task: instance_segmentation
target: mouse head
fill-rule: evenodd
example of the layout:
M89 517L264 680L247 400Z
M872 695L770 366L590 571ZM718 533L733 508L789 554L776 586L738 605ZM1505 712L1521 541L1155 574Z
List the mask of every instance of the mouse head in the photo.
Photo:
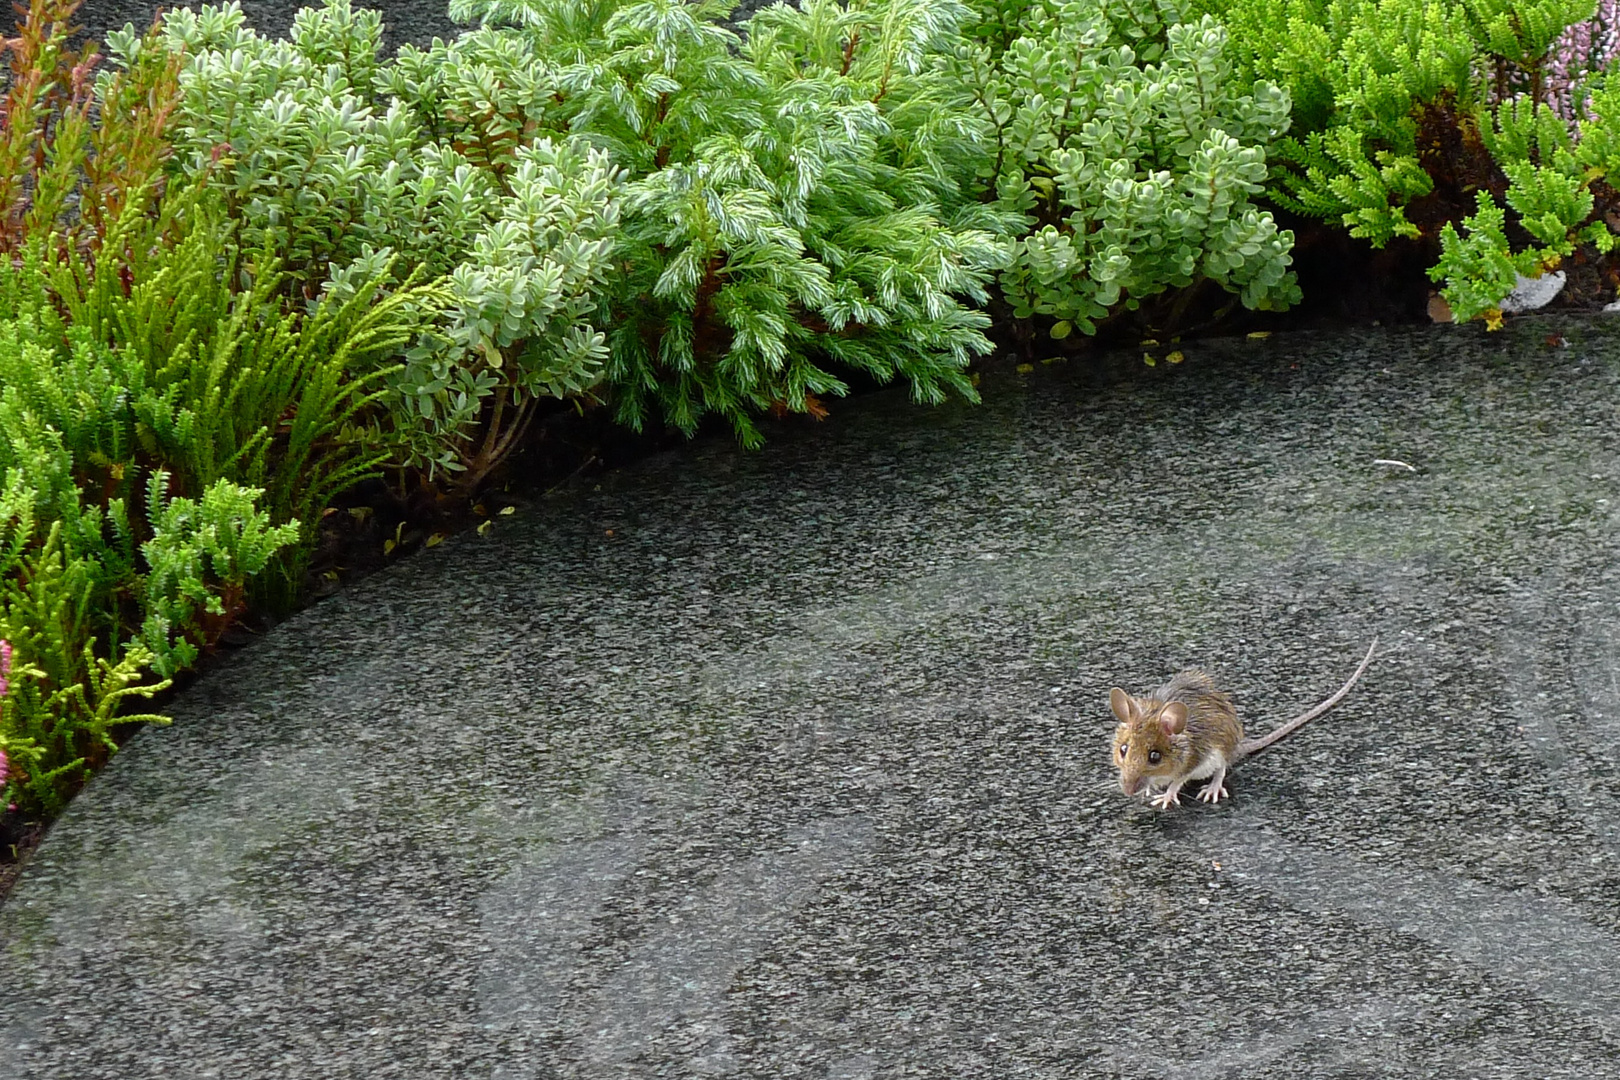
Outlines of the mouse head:
M1116 686L1110 692L1110 705L1119 722L1113 738L1113 761L1120 771L1120 786L1127 795L1136 795L1150 779L1174 777L1186 747L1187 708L1183 703L1174 701L1166 703L1152 698L1136 698Z

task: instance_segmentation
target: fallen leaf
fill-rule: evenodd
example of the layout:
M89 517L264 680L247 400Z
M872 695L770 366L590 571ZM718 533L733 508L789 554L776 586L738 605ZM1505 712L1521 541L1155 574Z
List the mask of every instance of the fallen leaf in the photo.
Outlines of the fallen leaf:
M1185 355L1179 350L1168 353L1165 359L1172 364L1179 364L1185 360Z
M498 513L503 516L508 516L514 514L517 507L510 505L503 508Z
M479 535L486 535L492 527L493 523L492 521L486 520L478 526L476 530Z
M396 548L397 544L395 540L391 538L384 540L383 551L385 556L391 553Z
M444 533L434 533L428 537L425 542L425 546L430 548L438 545L446 538Z
M1271 336L1272 331L1254 331L1247 334L1246 337L1251 340L1262 340Z
M1448 302L1438 293L1432 293L1428 302L1427 313L1433 323L1450 323L1454 321L1454 316Z
M1035 365L1028 363L1017 364L1015 369L1018 374L1027 374L1032 373Z
M1494 308L1486 310L1482 316L1488 331L1499 331L1503 325L1503 314L1500 309Z
M1143 361L1146 366L1152 367L1156 366L1157 359L1148 353L1143 353Z

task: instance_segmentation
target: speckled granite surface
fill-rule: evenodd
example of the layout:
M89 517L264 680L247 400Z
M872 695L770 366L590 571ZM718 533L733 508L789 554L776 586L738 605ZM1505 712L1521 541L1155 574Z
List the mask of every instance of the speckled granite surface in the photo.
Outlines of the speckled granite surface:
M1062 366L987 382L985 406L918 410L893 393L837 406L835 422L786 434L755 455L718 443L671 455L423 554L280 627L180 700L175 725L139 737L70 809L0 913L0 1078L541 1078L1616 1077L1620 1059L1620 324L1574 324L1560 350L1536 327L1301 337L1195 345L1188 363L1127 387L1091 388ZM1345 705L1231 774L1232 802L1157 813L1119 794L1107 760L1109 686L1144 689L1182 663L1210 665L1260 731L1336 687L1377 632L1384 650Z
M425 45L435 36L452 37L464 28L447 18L448 0L355 0L355 6L379 10L383 15L385 40L391 47L407 41ZM159 8L170 10L179 7L202 7L202 2L180 4L153 0L84 0L76 20L87 32L98 37L131 22L138 30L148 27ZM249 24L262 34L281 37L292 24L294 13L301 7L319 4L282 0L238 0ZM214 0L218 7L226 0Z
M424 46L436 36L450 38L468 27L452 22L447 16L448 0L357 0L355 4L383 12L385 41L392 47L408 41ZM149 25L160 6L165 10L185 6L200 7L201 3L180 4L156 2L152 0L85 0L76 20L87 32L98 37L132 22L139 30ZM251 26L267 35L282 35L292 23L292 17L299 7L319 5L279 0L238 0ZM747 16L777 0L738 0L732 15L733 21L744 22Z

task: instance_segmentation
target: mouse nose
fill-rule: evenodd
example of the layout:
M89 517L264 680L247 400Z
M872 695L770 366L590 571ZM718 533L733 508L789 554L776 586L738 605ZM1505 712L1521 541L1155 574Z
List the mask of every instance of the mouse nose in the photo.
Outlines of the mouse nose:
M1140 790L1143 780L1139 777L1129 777L1122 774L1120 780L1120 786L1125 794L1134 796Z

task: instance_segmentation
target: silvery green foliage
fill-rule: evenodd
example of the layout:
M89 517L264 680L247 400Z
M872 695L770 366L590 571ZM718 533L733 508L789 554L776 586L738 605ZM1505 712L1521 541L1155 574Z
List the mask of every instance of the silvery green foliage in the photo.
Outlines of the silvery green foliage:
M392 381L401 398L423 418L424 426L400 425L401 435L416 462L431 462L449 469L487 471L521 438L537 398L581 396L599 381L608 350L604 334L592 324L614 251L619 212L619 172L602 152L573 141L554 142L548 138L517 148L514 167L502 177L498 216L474 238L468 253L449 275L446 327L424 333ZM358 274L369 272L366 258L350 266ZM334 285L349 288L349 277L337 273Z
M1002 203L1027 215L1031 230L1000 280L1019 317L1042 315L1055 319L1054 336L1066 336L1075 326L1089 334L1116 304L1132 310L1145 298L1207 279L1234 293L1250 308L1282 309L1299 298L1290 266L1293 237L1251 201L1266 180L1266 145L1289 125L1287 93L1265 82L1244 88L1231 77L1225 30L1210 17L1185 23L1173 0L1006 0L984 5L978 45L961 48L953 67L998 135L994 180Z
M291 40L272 43L246 30L235 7L169 16L169 46L188 51L181 141L190 170L211 173L231 191L248 239L282 254L313 289L343 289L401 255L403 267L449 276L455 320L406 356L399 410L395 426L415 462L480 471L521 433L535 394L601 394L631 426L656 415L690 432L706 413L726 416L747 442L758 437L751 418L761 408L813 409L815 396L843 391L836 364L886 380L902 375L923 401L973 391L963 369L989 346L977 302L1005 253L996 233L1007 217L981 205L967 185L987 153L983 121L950 104L937 68L968 11L956 0L858 0L847 7L824 0L761 14L747 48L721 23L728 6L679 0L507 0L458 4L452 14L487 25L381 63L376 20L330 0L300 15Z
M719 23L728 6L679 0L584 4L577 0L466 0L451 11L493 26L421 55L404 49L397 68L411 74L423 122L494 162L518 132L556 127L583 134L627 168L629 180L617 275L606 300L613 319L606 376L620 420L637 427L653 412L689 432L707 412L725 416L747 443L758 439L752 415L764 407L811 408L814 397L845 390L829 360L885 381L902 375L920 400L939 401L948 390L974 395L963 371L973 356L987 351L986 317L973 307L1002 257L994 215L973 204L963 184L986 151L981 127L939 90L934 62L949 48L967 11L954 0L856 0L846 6L819 0L757 13L746 45ZM451 74L476 67L481 80Z
M394 95L409 90L409 76L380 58L380 19L341 0L328 0L323 7L299 11L288 40L267 40L247 27L238 4L171 12L163 21L166 44L186 56L175 139L183 167L226 192L245 247L270 252L310 304L326 291L342 299L392 265L419 278L446 278L448 319L417 342L392 380L392 425L399 464L453 472L470 469L480 476L520 433L538 395L580 394L598 380L606 351L603 336L591 323L602 278L609 268L620 205L619 174L601 150L536 137L532 130L504 144L501 167L465 153L444 131L422 126L418 111ZM475 99L480 72L472 60L440 76ZM128 32L109 39L110 52L127 60L136 44Z

